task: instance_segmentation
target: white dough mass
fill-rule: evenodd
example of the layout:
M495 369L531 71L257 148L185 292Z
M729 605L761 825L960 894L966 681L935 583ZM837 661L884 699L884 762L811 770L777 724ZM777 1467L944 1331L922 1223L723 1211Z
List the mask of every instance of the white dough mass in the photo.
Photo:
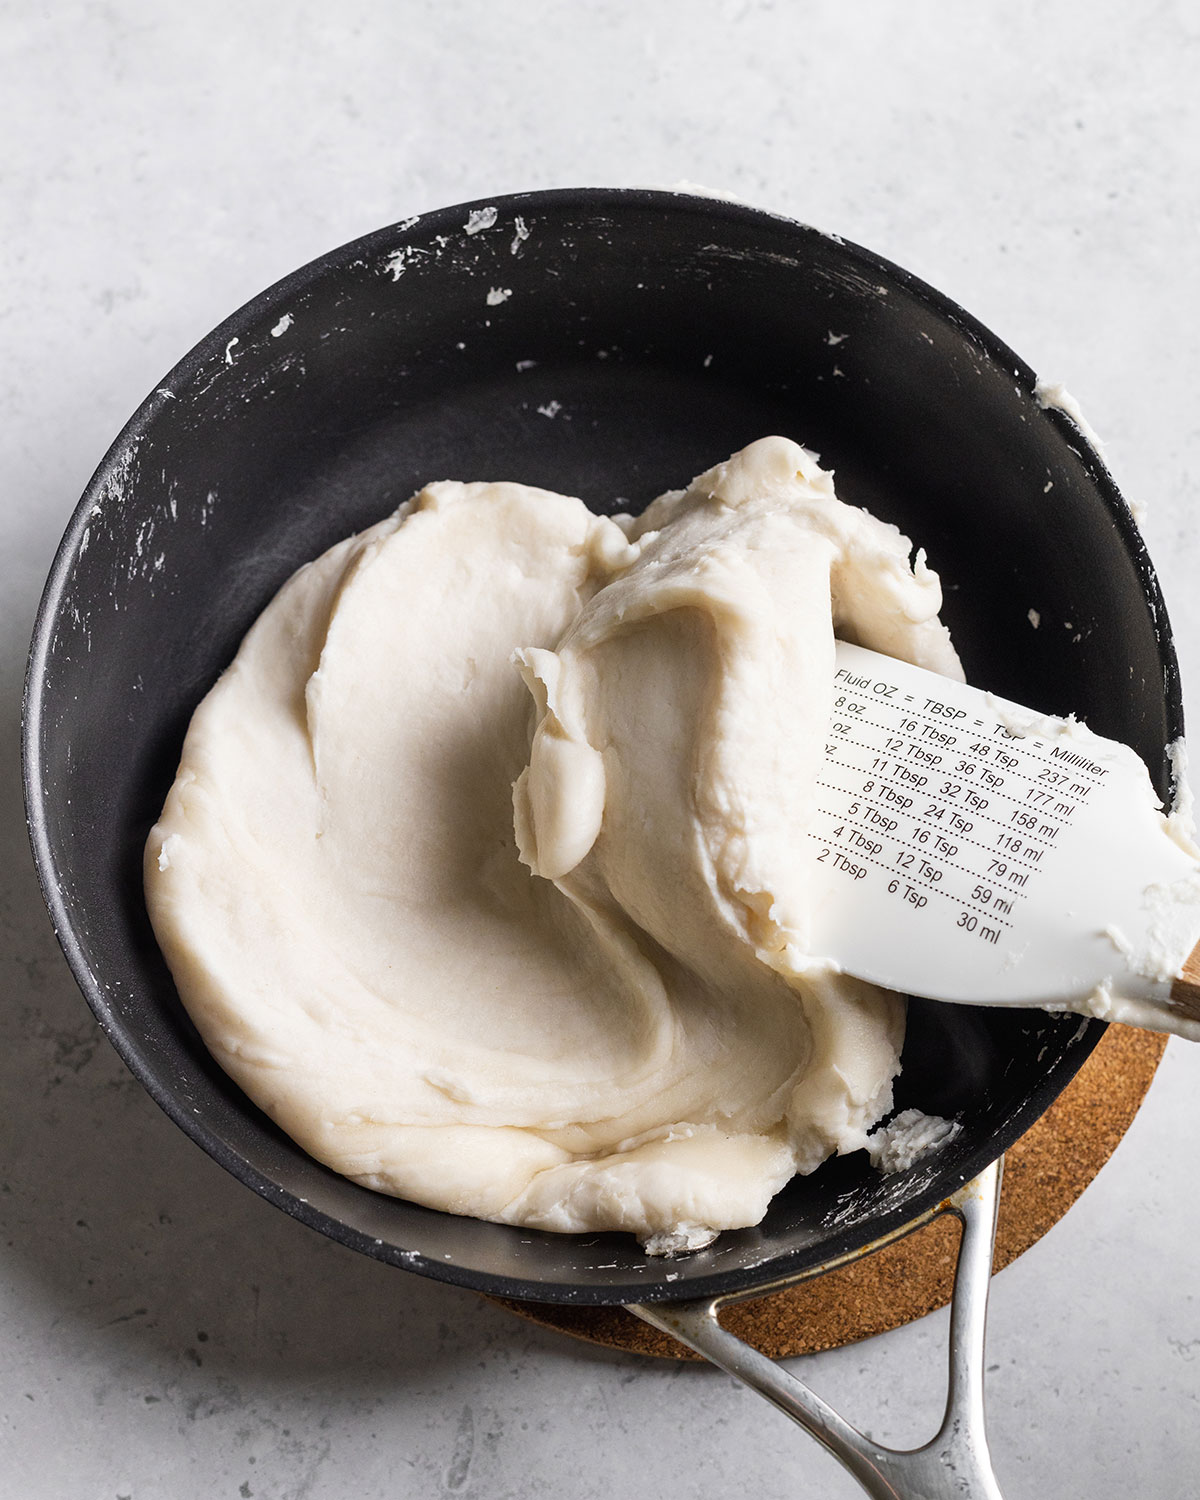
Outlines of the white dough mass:
M627 1229L656 1249L705 1243L716 1231L758 1223L773 1193L832 1154L856 1150L890 1105L904 1027L904 1002L808 955L801 849L831 709L834 634L952 676L962 676L939 613L940 583L898 530L840 502L812 454L783 438L765 438L630 519L596 517L579 500L513 484L431 484L393 516L299 570L266 609L192 720L175 784L146 849L146 891L153 924L185 1004L211 1052L248 1095L311 1155L365 1186L454 1213L560 1231Z

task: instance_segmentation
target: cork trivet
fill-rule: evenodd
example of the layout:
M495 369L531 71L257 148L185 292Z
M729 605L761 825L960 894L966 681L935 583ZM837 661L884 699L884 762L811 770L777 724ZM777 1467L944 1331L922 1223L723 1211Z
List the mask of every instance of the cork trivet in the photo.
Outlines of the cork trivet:
M1079 1197L1120 1142L1147 1091L1166 1044L1165 1036L1112 1025L1079 1073L1054 1104L1007 1152L995 1250L995 1270L1003 1269L1039 1239ZM826 1350L872 1336L921 1317L949 1301L959 1234L957 1221L945 1215L907 1237L860 1260L783 1291L730 1306L721 1314L724 1327L771 1357L782 1358ZM687 1359L700 1357L618 1307L582 1308L502 1300L501 1305L533 1321L584 1340L641 1354Z

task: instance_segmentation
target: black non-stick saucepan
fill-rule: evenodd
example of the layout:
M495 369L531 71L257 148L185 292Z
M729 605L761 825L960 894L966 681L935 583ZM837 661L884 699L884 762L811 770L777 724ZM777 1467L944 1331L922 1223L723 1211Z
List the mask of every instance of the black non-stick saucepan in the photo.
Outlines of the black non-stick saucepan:
M925 549L944 582L946 618L972 682L1047 712L1072 712L1141 753L1164 798L1170 789L1164 747L1183 731L1179 681L1165 611L1139 532L1102 463L1063 413L1039 401L1034 374L996 338L945 297L873 254L791 221L723 201L650 191L574 190L523 195L451 208L392 226L335 251L279 282L210 334L151 394L106 455L72 519L48 582L33 641L26 696L25 775L31 838L46 899L71 968L108 1036L153 1097L194 1140L244 1182L299 1220L379 1260L480 1292L544 1302L629 1305L758 1387L828 1443L874 1495L997 1495L982 1436L982 1329L999 1157L1060 1093L1097 1043L1103 1025L1070 1017L912 1002L896 1103L961 1120L961 1134L932 1159L884 1179L857 1153L791 1183L757 1228L722 1234L711 1248L676 1260L647 1259L628 1235L561 1236L455 1217L366 1191L310 1160L241 1094L207 1054L179 1001L150 929L141 891L141 848L172 780L189 716L264 605L294 569L437 478L509 479L578 495L599 510L637 508L759 436L780 432L818 451L844 499L896 524ZM915 1455L893 1456L860 1437L793 1380L715 1324L716 1301L782 1285L862 1254L947 1206L968 1223L952 1332L952 1409L938 1439ZM1074 628L1031 628L1029 610Z

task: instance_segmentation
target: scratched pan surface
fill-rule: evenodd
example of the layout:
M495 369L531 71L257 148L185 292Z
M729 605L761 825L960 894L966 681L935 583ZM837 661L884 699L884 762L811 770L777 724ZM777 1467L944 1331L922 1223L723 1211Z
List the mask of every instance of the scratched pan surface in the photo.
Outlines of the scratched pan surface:
M1163 603L1137 531L1104 470L1061 413L1037 405L1032 372L992 335L930 288L869 253L783 219L722 202L665 193L588 190L531 195L449 209L371 235L287 277L215 330L154 391L106 456L72 521L51 574L35 633L26 700L26 786L32 838L48 905L79 985L126 1062L170 1116L228 1170L296 1218L372 1256L454 1283L511 1297L596 1304L740 1290L850 1254L910 1219L994 1159L1055 1099L1099 1039L1099 1022L913 1003L897 1102L961 1118L962 1135L932 1163L884 1181L858 1155L831 1163L778 1195L761 1227L723 1235L711 1249L675 1262L647 1261L628 1236L563 1237L451 1217L357 1188L308 1159L242 1096L211 1061L184 1013L153 940L140 891L140 847L169 786L191 710L232 656L245 629L291 571L349 532L374 522L431 478L504 478L578 494L597 510L637 507L756 437L776 431L808 444L837 472L840 495L897 524L926 549L946 586L945 613L972 681L1042 710L1079 713L1099 732L1133 743L1166 795L1165 745L1183 730L1178 680Z

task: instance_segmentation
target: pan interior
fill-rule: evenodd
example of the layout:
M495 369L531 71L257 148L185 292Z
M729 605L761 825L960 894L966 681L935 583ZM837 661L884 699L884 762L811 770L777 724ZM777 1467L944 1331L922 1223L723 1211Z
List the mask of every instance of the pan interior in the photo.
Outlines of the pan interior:
M188 718L260 610L293 569L437 478L508 479L578 494L597 510L634 508L771 431L807 444L836 472L840 497L897 524L927 551L946 588L945 613L972 682L1047 712L1075 712L1099 732L1133 744L1167 795L1163 746L1182 729L1177 679L1158 591L1135 529L1102 468L1061 415L1038 407L1029 370L957 308L889 264L817 232L750 210L667 194L590 191L534 195L443 211L340 249L263 294L195 349L146 402L101 466L67 533L38 618L27 697L26 770L31 830L47 899L78 980L116 1046L170 1116L230 1170L301 1220L377 1257L481 1290L551 1301L614 1302L734 1290L842 1256L896 1227L977 1172L1045 1109L1082 1063L1103 1028L1071 1018L913 1003L897 1103L961 1118L962 1135L932 1162L883 1180L858 1156L835 1161L780 1193L759 1228L723 1235L710 1250L674 1261L647 1260L628 1236L563 1237L451 1217L364 1191L309 1160L246 1100L209 1058L181 1007L150 930L141 894L140 850L172 779Z

